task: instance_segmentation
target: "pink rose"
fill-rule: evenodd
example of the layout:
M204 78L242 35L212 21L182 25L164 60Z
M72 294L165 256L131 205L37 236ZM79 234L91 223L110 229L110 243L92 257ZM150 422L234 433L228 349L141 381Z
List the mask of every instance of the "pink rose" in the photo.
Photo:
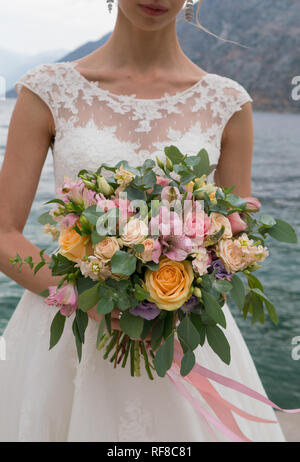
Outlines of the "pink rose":
M247 204L246 211L251 212L256 212L260 209L261 205L260 201L255 197L249 196L250 197L246 197L243 199L247 201Z
M240 232L245 230L247 228L247 224L242 220L238 212L235 212L227 216L231 226L232 234L234 235Z

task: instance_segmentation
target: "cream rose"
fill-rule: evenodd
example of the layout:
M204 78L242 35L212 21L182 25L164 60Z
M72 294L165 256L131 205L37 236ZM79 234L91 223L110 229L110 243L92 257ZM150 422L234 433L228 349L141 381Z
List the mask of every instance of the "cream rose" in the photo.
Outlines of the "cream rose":
M217 245L217 252L220 257L221 258L228 273L240 271L246 268L250 264L244 252L242 247L237 239L234 240L230 239L221 239Z
M146 238L148 234L148 226L143 221L136 218L132 218L124 227L124 231L120 238L120 242L124 245L129 247L135 245L143 243Z
M107 262L111 260L116 251L120 250L120 247L118 241L115 237L112 237L108 236L94 246L94 253L96 257L105 262Z
M156 304L160 309L170 311L178 309L187 301L191 294L191 287L194 277L194 275L191 263L188 261L181 262L170 260L164 256L160 261L160 268L156 271L152 271L148 269L145 274L145 288L151 294L148 300Z
M211 224L210 230L209 234L211 235L217 233L221 228L223 224L225 228L225 230L222 239L228 239L232 237L232 231L230 222L228 218L221 214L216 212L212 212L209 216Z

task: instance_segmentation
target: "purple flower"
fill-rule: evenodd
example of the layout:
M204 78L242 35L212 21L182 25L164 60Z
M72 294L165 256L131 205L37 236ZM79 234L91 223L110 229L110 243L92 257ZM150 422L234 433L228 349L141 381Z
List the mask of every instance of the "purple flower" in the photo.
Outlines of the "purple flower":
M192 295L187 302L183 304L180 308L180 309L186 313L189 313L195 308L199 305L199 299L194 295Z
M227 273L227 272L223 263L221 259L219 258L212 260L212 266L211 264L212 270L217 270L216 274L215 272L215 277L219 279L224 279L228 281L230 281L232 276L233 276L233 273Z
M147 320L152 320L158 316L160 312L160 310L155 303L150 302L146 300L145 300L141 302L135 307L130 309L130 313L136 316L139 316Z

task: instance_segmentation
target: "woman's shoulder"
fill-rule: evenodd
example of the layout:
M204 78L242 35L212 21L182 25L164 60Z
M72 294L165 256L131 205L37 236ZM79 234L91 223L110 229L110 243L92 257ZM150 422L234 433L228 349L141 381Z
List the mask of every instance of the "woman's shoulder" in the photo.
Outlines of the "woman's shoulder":
M208 75L209 79L207 79L210 85L215 91L217 94L217 96L223 100L231 101L241 105L249 101L254 102L248 91L243 84L239 81L224 75L220 74L209 73Z

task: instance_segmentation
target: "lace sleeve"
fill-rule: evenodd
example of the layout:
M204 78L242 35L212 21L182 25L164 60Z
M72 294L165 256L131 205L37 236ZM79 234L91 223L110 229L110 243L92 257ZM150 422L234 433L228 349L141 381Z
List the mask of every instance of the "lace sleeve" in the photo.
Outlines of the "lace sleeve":
M15 90L19 94L23 85L41 98L51 111L54 120L55 126L57 121L58 113L58 104L57 104L60 91L61 91L59 86L57 82L55 69L52 64L42 64L34 67L28 71L22 76L18 79L14 85Z
M227 123L234 113L241 110L243 105L247 102L253 102L253 100L245 88L241 84L236 81L229 78L223 77L222 88L222 97L224 104L224 108L222 120L222 128L224 129Z

